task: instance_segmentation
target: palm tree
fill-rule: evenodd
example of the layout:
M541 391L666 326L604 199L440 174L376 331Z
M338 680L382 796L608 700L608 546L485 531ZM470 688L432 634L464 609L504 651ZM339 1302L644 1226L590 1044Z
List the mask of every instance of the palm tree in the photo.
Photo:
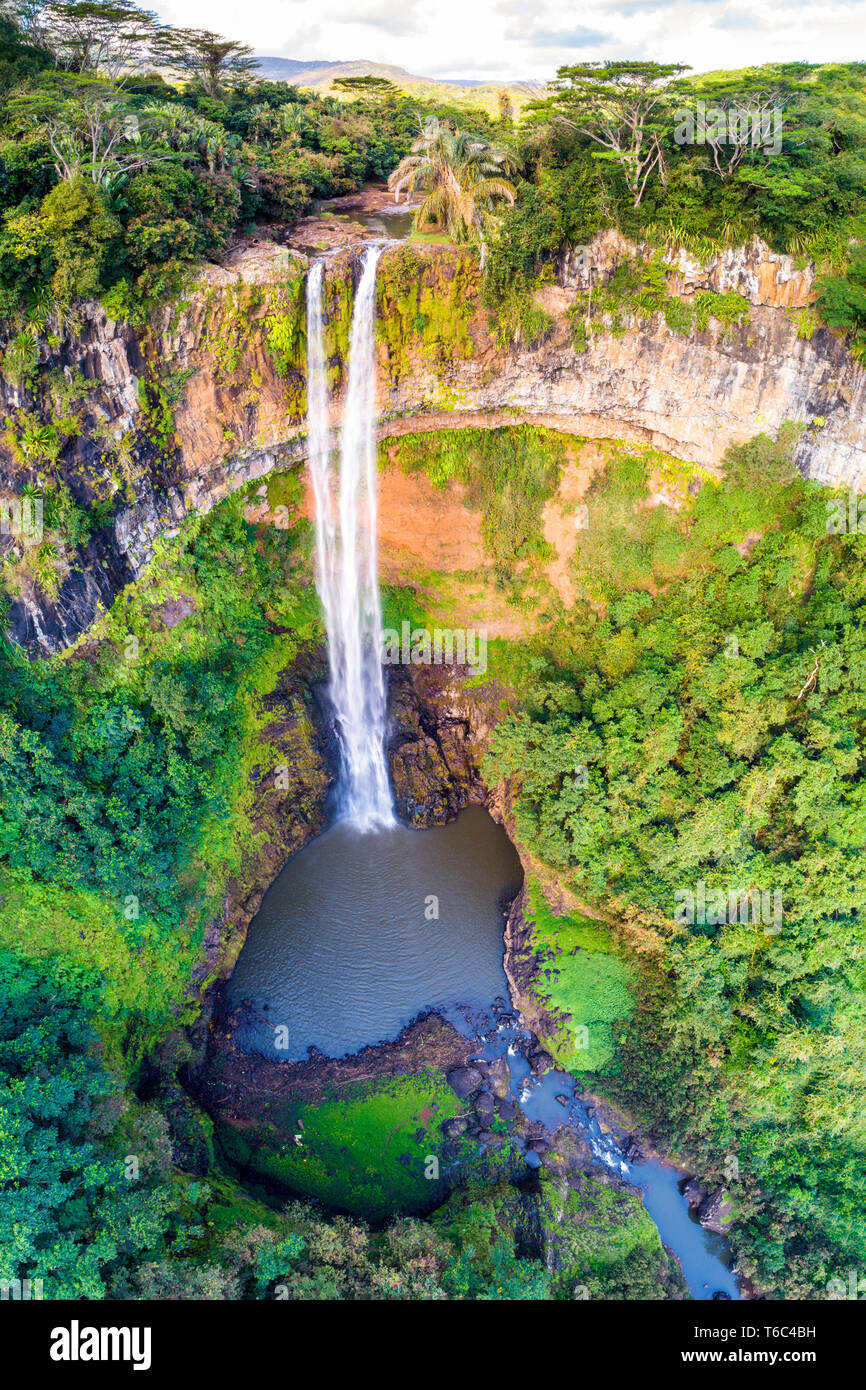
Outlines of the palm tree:
M169 102L151 102L142 107L141 112L158 141L179 152L195 152L207 166L209 172L228 172L239 178L245 178L246 172L243 164L240 137L229 132L221 125L188 108Z
M509 176L517 172L518 162L513 154L480 137L455 129L431 116L423 123L421 136L414 142L411 150L389 177L388 184L399 204L401 191L426 190L427 196L415 216L415 227L420 228L432 221L444 226L452 240L458 243L472 242L480 246L482 269L487 251L486 234L496 222L495 208L498 201L515 202L516 190Z

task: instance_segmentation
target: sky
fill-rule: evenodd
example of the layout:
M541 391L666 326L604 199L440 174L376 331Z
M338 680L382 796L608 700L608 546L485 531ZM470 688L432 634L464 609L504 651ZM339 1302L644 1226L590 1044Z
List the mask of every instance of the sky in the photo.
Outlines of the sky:
M250 44L256 53L306 60L348 61L366 59L400 66L415 74L437 78L466 78L492 81L549 79L561 64L591 59L636 57L689 63L695 71L744 66L777 59L820 61L866 59L866 0L596 0L592 6L572 7L550 0L246 0L240 11L235 0L155 0L153 6L164 20L175 25L210 29Z

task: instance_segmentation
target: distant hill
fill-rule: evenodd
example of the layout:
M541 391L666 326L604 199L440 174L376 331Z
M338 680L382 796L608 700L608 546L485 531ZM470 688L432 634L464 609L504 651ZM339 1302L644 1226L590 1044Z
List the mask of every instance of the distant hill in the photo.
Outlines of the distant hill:
M261 76L269 81L284 81L300 87L330 90L335 79L370 75L386 78L410 95L435 98L478 107L495 112L500 91L507 90L516 110L543 92L543 84L511 81L499 83L485 82L474 79L433 79L411 73L401 67L365 60L348 61L302 61L270 56L258 56Z
M303 61L271 56L259 56L257 60L260 66L261 75L268 80L275 81L289 81L304 72L340 65L331 63L326 60Z

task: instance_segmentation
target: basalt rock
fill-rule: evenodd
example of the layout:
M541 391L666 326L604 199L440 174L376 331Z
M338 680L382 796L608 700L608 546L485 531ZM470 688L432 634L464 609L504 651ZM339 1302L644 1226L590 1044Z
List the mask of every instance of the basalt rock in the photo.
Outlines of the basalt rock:
M610 277L618 261L636 251L614 233L603 233L580 258L563 259L559 283L544 288L552 328L536 348L496 347L468 252L440 246L412 247L417 273L434 296L449 294L459 269L466 313L460 341L439 351L416 326L400 344L400 371L393 364L391 310L380 304L379 434L387 438L411 431L535 423L593 439L615 438L648 443L680 458L718 470L727 447L794 419L805 426L794 457L803 474L822 481L866 488L866 374L826 328L801 337L794 316L814 297L814 272L758 242L722 253L706 267L679 256L668 287L688 299L699 289L736 290L750 303L749 321L731 330L711 320L706 329L678 337L659 316L618 336L602 332L584 353L574 350L567 311L577 293ZM181 304L168 307L142 336L108 318L96 302L83 305L77 331L41 345L42 367L92 386L83 396L74 436L64 438L54 472L82 507L113 502L113 516L82 548L69 554L54 596L24 576L10 606L9 632L31 654L49 654L71 644L152 559L157 537L177 530L190 512L205 512L238 488L306 459L302 372L286 384L268 347L267 315L285 312L285 280L304 271L308 258L260 239L238 245L220 266L208 266ZM14 423L35 416L47 424L58 416L48 385L24 386L0 376L0 415ZM24 485L38 482L38 468L5 443L0 444L0 500L20 499ZM333 313L348 313L358 254L354 250L331 257L328 274L345 286L345 304ZM417 748L405 791L411 800L413 779L422 785L437 761L430 748ZM24 542L0 528L0 555L22 558ZM175 403L172 433L154 402L167 399L168 388ZM391 247L381 257L385 278L389 260L407 249Z
M498 1057L489 1064L487 1075L490 1088L494 1095L503 1103L507 1092L509 1083L507 1062L505 1057Z
M698 1218L701 1224L710 1231L721 1235L726 1234L733 1212L733 1206L724 1187L719 1187L707 1196L698 1209Z
M542 1076L554 1066L554 1061L550 1054L545 1051L540 1049L532 1053L528 1059L533 1076Z
M401 818L418 828L450 822L465 805L485 799L478 767L488 731L482 699L474 710L462 684L460 669L448 666L410 667L391 668L389 708L390 721L389 762L396 807Z
M630 1163L639 1164L646 1161L646 1155L642 1145L635 1135L629 1135L624 1144L624 1152L626 1160Z
M691 1210L698 1210L707 1198L707 1189L695 1178L691 1178L682 1185L682 1193L686 1200Z
M474 1110L478 1123L486 1127L489 1125L493 1118L495 1107L494 1097L488 1092L482 1091L474 1101Z
M468 1066L453 1069L447 1073L446 1080L451 1088L460 1099L465 1099L473 1094L481 1085L483 1079L480 1072L474 1067Z

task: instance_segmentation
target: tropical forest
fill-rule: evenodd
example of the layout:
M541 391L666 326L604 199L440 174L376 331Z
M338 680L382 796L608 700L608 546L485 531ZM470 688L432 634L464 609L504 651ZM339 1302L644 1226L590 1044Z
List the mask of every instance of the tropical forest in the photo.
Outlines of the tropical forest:
M497 39L483 56L459 23L365 0L354 18L330 8L283 33L270 0L241 15L182 0L159 13L127 0L0 0L0 1295L142 1321L141 1304L398 1301L709 1304L761 1309L866 1297L866 198L866 34L840 2L815 42L712 17L669 25L664 4L613 37L484 0Z

